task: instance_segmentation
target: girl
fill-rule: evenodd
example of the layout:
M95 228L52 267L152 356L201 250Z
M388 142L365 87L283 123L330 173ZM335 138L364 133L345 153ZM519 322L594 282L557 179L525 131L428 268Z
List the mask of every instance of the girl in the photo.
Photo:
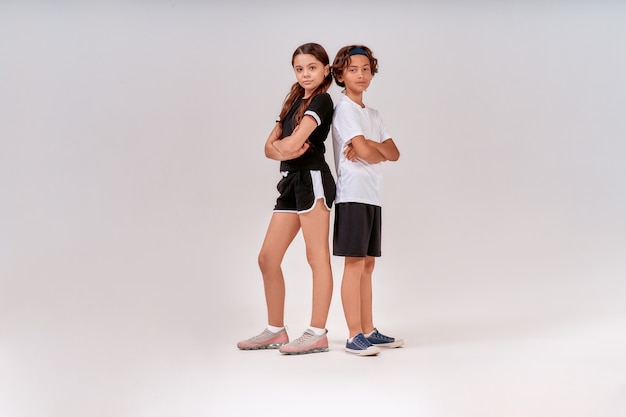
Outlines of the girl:
M327 91L332 82L329 58L323 47L315 43L307 43L297 48L292 57L292 64L297 82L292 87L284 102L280 115L265 144L265 154L268 158L279 161L282 177L277 186L279 193L273 213L258 259L259 265L263 278L269 325L258 335L238 343L238 348L243 350L272 349L278 348L283 354L297 354L329 351L325 327L333 289L329 244L329 228L330 210L335 197L335 183L325 158L325 141L330 129L333 111L333 102ZM309 327L301 337L290 342L284 324L285 284L281 264L284 254L300 229L305 240L307 260L312 270L313 282L312 315Z
M349 338L346 343L345 352L358 355L377 355L382 347L393 348L403 346L403 341L382 334L374 327L372 308L372 276L376 257L381 257L381 230L382 182L381 161L397 161L400 155L398 149L386 130L378 111L365 105L363 101L363 93L369 88L373 75L378 71L378 61L368 47L361 45L351 45L340 49L335 58L332 69L336 84L345 88L344 95L335 110L333 118L333 139L335 160L337 171L337 198L336 203L333 248L334 255L345 257L341 291L343 308L349 331Z

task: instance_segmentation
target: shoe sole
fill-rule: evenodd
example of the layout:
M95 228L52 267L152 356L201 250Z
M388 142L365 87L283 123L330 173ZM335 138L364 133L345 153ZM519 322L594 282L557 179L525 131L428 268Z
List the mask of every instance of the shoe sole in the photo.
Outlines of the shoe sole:
M404 342L400 340L401 341L396 341L389 343L376 344L371 342L374 346L382 348L396 348L400 347L404 345Z
M319 348L315 348L303 351L283 351L279 349L280 353L287 355L297 355L304 354L317 353L328 352L330 348L326 347L317 347Z
M372 356L377 355L381 352L379 348L375 349L360 350L357 350L346 348L345 347L345 352L349 354L361 356Z
M265 345L250 347L237 347L241 350L260 350L277 349L281 347L284 343L281 343L277 344L273 344Z

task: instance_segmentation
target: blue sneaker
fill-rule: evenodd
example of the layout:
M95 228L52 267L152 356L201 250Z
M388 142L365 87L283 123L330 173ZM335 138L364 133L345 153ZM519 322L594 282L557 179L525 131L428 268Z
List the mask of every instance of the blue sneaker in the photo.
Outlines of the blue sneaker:
M403 346L404 344L403 340L387 336L381 333L375 328L372 333L368 336L365 337L371 344L378 347L389 348L395 348Z
M351 343L348 338L345 348L346 353L349 353L361 356L365 356L376 355L380 352L380 348L373 345L368 341L362 333L358 333L353 339Z

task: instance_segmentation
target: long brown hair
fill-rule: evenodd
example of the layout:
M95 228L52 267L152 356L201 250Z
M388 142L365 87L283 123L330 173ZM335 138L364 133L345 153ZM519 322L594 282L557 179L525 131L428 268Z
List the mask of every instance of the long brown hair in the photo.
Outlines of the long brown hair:
M298 47L293 53L291 63L293 67L295 56L302 54L311 54L325 66L330 64L329 56L322 46L316 43L307 43ZM314 96L324 93L327 91L332 83L332 76L330 71L323 81L309 97L301 103L294 116L294 125L299 124L303 116L306 109ZM305 90L297 82L292 85L290 92L286 96L279 118L282 122L289 111L296 101L304 96Z

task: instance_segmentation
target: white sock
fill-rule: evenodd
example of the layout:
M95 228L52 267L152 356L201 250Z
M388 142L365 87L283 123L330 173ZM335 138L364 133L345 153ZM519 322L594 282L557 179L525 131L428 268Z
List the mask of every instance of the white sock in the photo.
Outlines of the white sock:
M273 333L277 333L284 329L284 325L283 327L279 327L273 326L268 324L267 329Z
M310 330L318 336L324 335L326 333L326 329L317 328L315 327L309 326L309 330Z
M369 337L373 334L376 329L375 329L369 333L363 335L366 337Z

